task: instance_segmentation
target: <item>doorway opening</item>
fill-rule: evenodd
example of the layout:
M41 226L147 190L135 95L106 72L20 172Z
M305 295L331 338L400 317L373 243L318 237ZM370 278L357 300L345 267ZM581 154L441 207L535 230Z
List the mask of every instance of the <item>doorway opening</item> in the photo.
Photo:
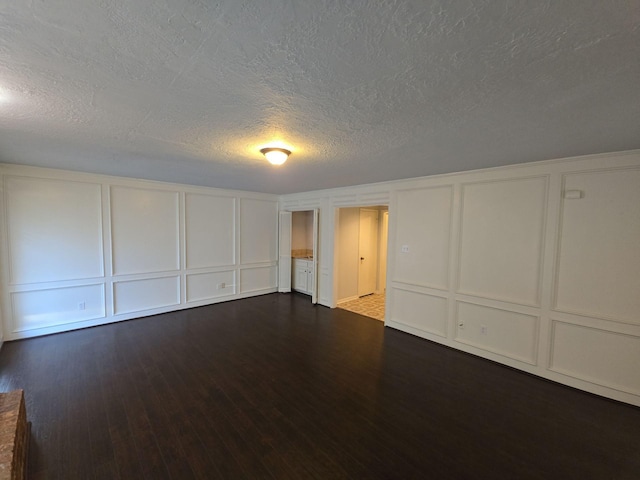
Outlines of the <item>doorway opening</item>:
M336 236L336 259L337 307L384 321L387 260L388 218L388 206L369 206L367 207L350 207L337 209Z
M279 259L278 288L280 292L289 292L294 291L310 296L311 302L317 304L317 298L318 234L318 209L304 211L281 211L279 215Z

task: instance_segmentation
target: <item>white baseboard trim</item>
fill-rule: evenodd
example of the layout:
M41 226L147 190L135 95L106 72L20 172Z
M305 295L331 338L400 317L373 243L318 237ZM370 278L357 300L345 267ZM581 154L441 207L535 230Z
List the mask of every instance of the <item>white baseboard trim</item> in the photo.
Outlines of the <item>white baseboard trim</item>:
M349 297L343 299L339 299L337 302L337 305L348 302L354 300L358 300L356 299L361 298L357 295Z

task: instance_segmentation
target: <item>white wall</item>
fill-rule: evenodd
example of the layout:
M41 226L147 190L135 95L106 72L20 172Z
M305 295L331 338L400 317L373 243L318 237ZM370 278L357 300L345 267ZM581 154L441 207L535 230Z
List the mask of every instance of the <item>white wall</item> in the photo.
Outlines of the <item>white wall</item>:
M287 208L314 203L320 205L324 231L320 246L325 255L321 267L326 273L320 280L320 304L334 307L338 293L333 242L337 241L335 212L338 207L382 204L390 198L386 325L559 382L640 406L640 253L640 151L543 162L377 184L283 196L280 204Z
M312 251L314 247L314 211L306 211L304 212L298 212L300 213L304 213L305 217L306 227L305 225L306 235L306 243L305 248Z
M292 250L313 250L313 211L297 211L292 213Z
M4 215L0 227L2 235L2 312L5 338L9 340L57 332L276 291L277 287L277 198L273 196L135 180L2 164L0 171Z
M292 216L291 235L291 246L292 250L306 249L307 242L306 239L307 235L306 228L305 216L303 212L293 212Z

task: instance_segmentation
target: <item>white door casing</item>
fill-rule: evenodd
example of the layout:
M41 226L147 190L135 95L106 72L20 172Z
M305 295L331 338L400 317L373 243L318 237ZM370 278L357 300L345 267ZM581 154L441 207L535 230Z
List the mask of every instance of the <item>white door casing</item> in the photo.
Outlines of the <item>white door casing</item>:
M291 238L292 212L282 211L279 214L279 241L278 276L278 291L284 293L291 292Z
M313 209L313 256L312 263L313 265L311 275L311 285L307 285L309 286L311 291L312 301L313 304L318 304L318 298L318 251L319 219L319 209Z

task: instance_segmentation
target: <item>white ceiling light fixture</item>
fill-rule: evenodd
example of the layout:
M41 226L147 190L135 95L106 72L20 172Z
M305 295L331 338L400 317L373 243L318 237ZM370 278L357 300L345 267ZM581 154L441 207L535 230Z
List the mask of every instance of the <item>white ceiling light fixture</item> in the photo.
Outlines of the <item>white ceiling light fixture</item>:
M266 148L262 148L260 151L272 165L281 165L285 163L292 151L282 148L268 147Z

